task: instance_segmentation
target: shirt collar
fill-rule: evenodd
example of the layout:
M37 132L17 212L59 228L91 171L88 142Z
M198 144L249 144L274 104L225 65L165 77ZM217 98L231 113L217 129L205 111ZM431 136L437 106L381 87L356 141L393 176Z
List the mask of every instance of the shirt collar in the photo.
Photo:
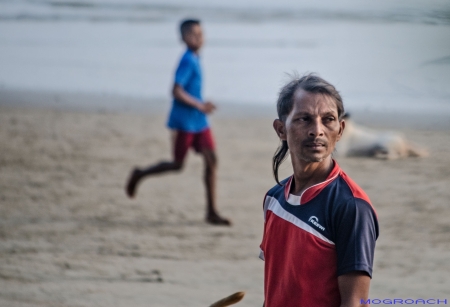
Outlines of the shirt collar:
M318 195L321 191L339 175L341 171L341 169L336 161L333 159L334 166L332 170L328 176L324 181L314 185L305 189L300 196L291 194L289 193L294 176L292 174L285 186L284 193L286 201L290 204L296 206L304 204L308 202Z

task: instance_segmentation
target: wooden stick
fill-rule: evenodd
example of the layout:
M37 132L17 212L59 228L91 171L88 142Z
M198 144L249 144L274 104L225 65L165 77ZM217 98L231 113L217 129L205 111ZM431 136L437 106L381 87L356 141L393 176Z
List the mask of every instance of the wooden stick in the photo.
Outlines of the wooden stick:
M245 292L237 292L233 294L216 302L209 306L212 307L225 307L236 303L242 300L245 294Z

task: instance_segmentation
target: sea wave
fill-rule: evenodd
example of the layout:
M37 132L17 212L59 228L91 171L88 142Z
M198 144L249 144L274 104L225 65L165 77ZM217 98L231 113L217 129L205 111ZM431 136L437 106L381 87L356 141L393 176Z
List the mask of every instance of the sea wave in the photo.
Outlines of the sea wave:
M147 1L137 2L112 0L108 1L84 0L70 1L44 0L40 1L32 0L2 0L0 4L0 21L22 20L49 21L134 22L146 23L178 20L184 17L193 15L208 21L231 22L264 22L268 21L293 22L326 21L378 22L385 23L393 22L450 25L450 6L447 2L437 1L418 1L394 5L382 1L375 5L368 6L354 1L346 1L344 5L337 6L330 3L323 5L300 4L295 5L287 1L267 4L263 6L252 4L251 0L247 6L239 5L237 1L220 2L196 1L171 1L167 2Z

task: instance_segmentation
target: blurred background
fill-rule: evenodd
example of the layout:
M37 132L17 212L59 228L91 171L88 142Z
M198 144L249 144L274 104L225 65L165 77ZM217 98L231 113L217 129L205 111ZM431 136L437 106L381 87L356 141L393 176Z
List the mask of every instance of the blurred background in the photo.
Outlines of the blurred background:
M155 103L170 102L170 91L174 70L184 48L178 33L179 20L188 17L201 18L207 41L201 54L205 76L204 96L224 105L232 103L242 104L271 105L276 99L278 89L290 73L316 72L337 87L343 95L347 108L354 110L432 112L450 112L450 5L447 0L387 0L367 1L353 0L339 1L271 0L267 1L151 0L52 0L0 0L0 91L18 90L109 95L117 95L148 99L145 103L139 100L97 102L107 108L115 107L132 109L148 107L149 101ZM57 103L64 104L64 98Z
M378 213L380 225L371 290L371 299L398 298L450 299L450 228L448 220L450 213L450 2L446 0L292 0L220 0L0 0L0 307L78 306L206 306L238 290L248 293L238 307L262 306L263 299L263 263L258 257L263 228L262 199L274 183L270 161L279 142L272 128L278 90L291 73L315 72L336 86L355 121L383 132L394 128L409 140L429 150L429 157L392 160L347 157L337 158L340 165L369 195ZM165 128L175 67L185 48L179 37L179 20L189 17L201 18L206 40L201 54L204 76L204 96L220 106L211 119L217 143L219 162L217 195L220 212L233 221L233 227L212 227L204 222L203 160L191 152L183 172L143 181L136 199L127 198L123 189L131 168L170 158L170 133ZM289 160L280 167L280 179L293 174Z

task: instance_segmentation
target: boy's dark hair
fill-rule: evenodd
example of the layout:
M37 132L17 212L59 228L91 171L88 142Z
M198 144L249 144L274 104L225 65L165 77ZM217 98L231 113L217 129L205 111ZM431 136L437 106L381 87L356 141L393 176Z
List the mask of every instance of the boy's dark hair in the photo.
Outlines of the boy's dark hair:
M277 108L278 118L285 123L287 117L293 109L293 96L298 89L302 89L310 93L318 93L329 96L335 101L338 113L339 120L342 120L345 113L342 99L339 93L333 85L318 76L312 73L302 76L301 78L294 76L291 81L281 88L277 102ZM288 141L282 141L282 144L277 149L273 157L272 165L273 167L273 174L276 181L279 185L281 185L278 178L278 170L280 165L287 157L289 148L287 142Z
M184 19L180 24L180 32L182 37L184 37L191 29L193 25L200 25L200 20L194 19Z

